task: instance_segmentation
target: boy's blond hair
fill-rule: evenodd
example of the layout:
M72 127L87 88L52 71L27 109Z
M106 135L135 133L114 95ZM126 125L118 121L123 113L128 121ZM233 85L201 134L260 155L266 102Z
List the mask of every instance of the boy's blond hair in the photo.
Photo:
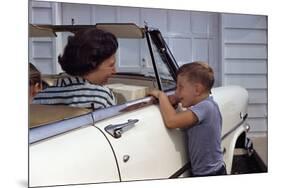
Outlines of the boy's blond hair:
M199 83L203 85L207 91L210 91L213 86L214 82L214 73L212 68L206 63L197 61L197 62L188 63L181 66L177 72L178 77L179 76L183 76L189 81L193 83Z

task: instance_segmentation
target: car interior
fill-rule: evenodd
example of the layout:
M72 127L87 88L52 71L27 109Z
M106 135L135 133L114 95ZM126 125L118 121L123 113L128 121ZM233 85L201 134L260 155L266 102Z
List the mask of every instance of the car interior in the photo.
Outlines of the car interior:
M119 72L110 78L105 86L111 89L117 100L117 105L119 105L140 99L145 98L150 90L155 89L159 89L156 77L154 71L152 70L145 74L123 72ZM44 124L80 115L87 113L91 110L87 109L83 109L75 107L43 105L31 105L30 110L30 114L32 114L30 121L30 127L38 126ZM97 24L96 27L102 29L113 32L118 37L123 38L133 38L144 39L144 34L143 29L140 28L133 24ZM56 36L55 32L60 32L73 31L70 29L81 29L82 26L72 27L74 26L62 26L64 27L56 26L47 26L42 25L40 26L30 25L30 36L40 37L45 36L51 37ZM175 83L169 74L167 67L163 63L160 56L158 54L156 57L157 62L156 63L160 73L161 84L165 91L175 87ZM43 89L54 85L57 79L65 76L65 73L48 75L46 74L42 74ZM154 45L153 50L157 52L157 48ZM159 53L155 52L153 53L157 54Z

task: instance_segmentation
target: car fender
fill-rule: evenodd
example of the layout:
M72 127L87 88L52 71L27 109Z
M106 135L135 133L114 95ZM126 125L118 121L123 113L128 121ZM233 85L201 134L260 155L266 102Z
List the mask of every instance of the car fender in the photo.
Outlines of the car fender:
M237 140L242 133L246 132L245 124L247 119L248 93L246 89L239 86L225 86L221 87L215 88L212 91L214 99L217 103L220 109L222 117L222 149L224 153L224 159L226 166L228 175L231 173L233 156L234 152L235 145Z

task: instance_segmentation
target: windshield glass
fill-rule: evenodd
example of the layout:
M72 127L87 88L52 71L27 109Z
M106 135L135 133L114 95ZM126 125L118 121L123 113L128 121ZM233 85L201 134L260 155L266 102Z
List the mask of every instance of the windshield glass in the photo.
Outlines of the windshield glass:
M167 59L162 55L160 51L161 49L158 47L156 45L153 41L154 40L149 40L151 41L153 54L157 69L160 78L161 86L163 91L167 91L175 88L176 87L176 83L172 75L171 74L167 65L169 63Z

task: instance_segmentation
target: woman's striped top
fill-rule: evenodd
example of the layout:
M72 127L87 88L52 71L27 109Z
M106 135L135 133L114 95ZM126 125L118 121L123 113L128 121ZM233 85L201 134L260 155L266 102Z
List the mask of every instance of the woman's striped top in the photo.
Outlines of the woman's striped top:
M34 98L32 102L34 104L38 104L61 105L67 105L75 107L92 108L94 107L94 109L105 108L116 104L116 100L112 92L109 88L103 86L91 84L86 80L80 77L67 76L63 78L59 78L54 86L49 87L38 93Z

